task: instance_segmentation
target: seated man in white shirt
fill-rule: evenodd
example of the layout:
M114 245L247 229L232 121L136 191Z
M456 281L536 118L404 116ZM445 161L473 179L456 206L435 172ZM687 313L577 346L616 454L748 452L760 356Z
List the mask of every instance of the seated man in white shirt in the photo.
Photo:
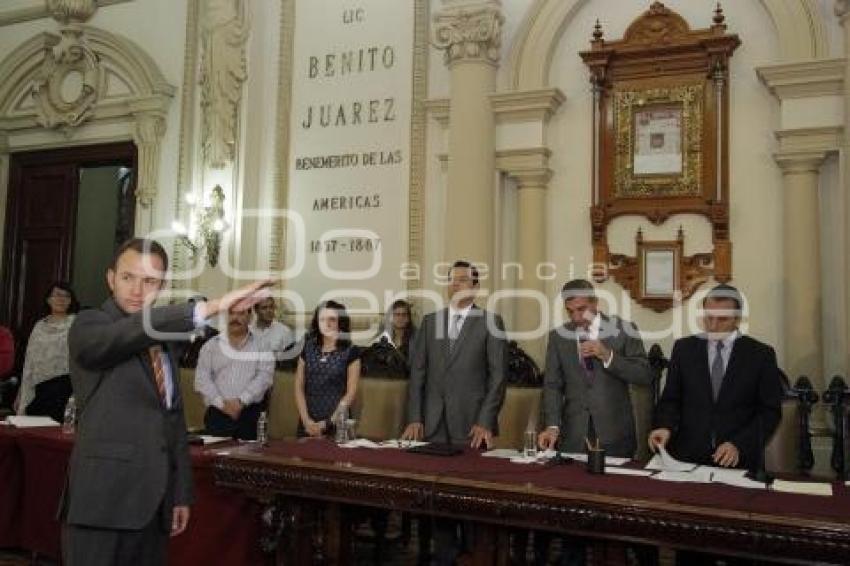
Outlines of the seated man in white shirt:
M274 359L270 353L264 351L260 343L249 329L250 311L236 312L231 310L228 314L228 324L226 332L209 339L200 350L195 376L195 388L202 396L207 407L205 415L205 429L207 434L249 440L256 439L257 420L265 405L265 395L273 383Z
M254 306L255 318L250 329L255 338L262 344L260 351L272 352L276 360L281 360L296 356L294 351L290 357L283 353L295 343L295 333L287 326L275 319L276 311L276 306L274 297L269 297Z

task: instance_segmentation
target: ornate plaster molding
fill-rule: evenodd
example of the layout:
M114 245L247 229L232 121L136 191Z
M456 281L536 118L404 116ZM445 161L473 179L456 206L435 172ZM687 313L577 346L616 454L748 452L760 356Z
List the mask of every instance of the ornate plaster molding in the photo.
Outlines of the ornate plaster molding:
M778 99L800 98L843 94L845 90L844 85L846 62L845 58L833 58L763 66L755 69L759 78Z
M518 91L499 93L490 96L491 103L497 122L539 121L546 123L566 99L562 91L556 88L548 88L525 91Z
M830 126L823 127L776 130L775 135L779 143L779 154L798 154L808 152L825 152L838 151L841 146L843 138L843 126Z
M94 14L98 7L96 0L46 0L47 8L50 14L54 19L63 24L87 22Z
M200 0L187 0L187 16L183 76L181 90L181 100L177 190L175 196L173 217L177 219L184 218L186 204L184 196L192 187L195 139L194 134L195 117L194 104L196 99L197 83L195 79L199 52L198 39L199 34L198 27L200 8ZM189 251L175 239L172 249L172 256L173 273L186 273L189 266ZM174 277L170 282L173 289L179 289L189 287L189 280Z
M247 77L247 67L245 49L250 30L245 20L244 6L240 0L209 0L202 4L203 10L201 20L201 70L200 74L202 119L202 146L205 163L213 168L220 169L233 161L238 137L239 111L243 84Z
M67 9L62 5L69 5L68 12L85 14L85 10L91 9L92 13L99 7L129 2L134 0L29 0L29 2L16 2L13 7L4 8L0 7L0 27L35 20L52 17L62 22L62 11ZM58 13L53 13L49 4L59 4ZM82 8L76 8L72 5L79 3L83 4ZM81 20L78 16L77 21L86 21L91 17L90 15ZM93 10L85 5L94 5Z
M784 175L793 174L817 174L826 156L827 151L802 151L792 152L779 152L774 155L774 159L782 170Z
M501 44L502 28L505 19L497 3L489 1L483 2L448 6L434 16L434 32L433 43L436 48L444 50L444 59L447 66L462 60L480 60L495 65L499 62Z
M149 210L157 192L158 171L162 138L165 130L165 117L175 90L166 80L151 57L130 40L95 27L73 25L62 28L61 35L41 33L23 43L0 62L0 75L5 79L0 85L0 136L7 136L14 142L14 136L44 131L46 127L61 128L67 146L85 142L79 132L82 124L125 123L128 127L127 139L132 139L138 144L137 197L141 207ZM62 90L67 89L68 75L75 72L82 76L82 85L72 101L65 100Z
M32 96L36 103L39 124L46 128L73 128L78 126L89 118L100 97L106 90L105 71L96 54L88 45L81 29L75 26L68 26L60 30L61 37L50 34L44 36L44 57L32 88ZM72 76L79 77L80 84L72 100L66 100L64 85L73 82Z

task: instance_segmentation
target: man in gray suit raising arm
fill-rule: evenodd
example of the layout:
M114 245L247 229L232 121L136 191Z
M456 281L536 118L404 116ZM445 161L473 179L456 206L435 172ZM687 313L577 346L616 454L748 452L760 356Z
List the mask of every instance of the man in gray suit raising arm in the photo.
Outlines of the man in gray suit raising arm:
M499 316L479 308L474 304L475 294L479 287L478 270L468 262L456 260L449 272L448 294L450 307L425 316L411 348L408 415L409 423L401 438L460 444L468 443L472 448L491 447L493 435L498 434L497 419L504 399L506 379L506 349L503 323Z
M633 458L637 447L635 428L628 384L649 385L653 377L639 333L634 325L598 312L598 301L592 284L587 280L577 279L566 283L561 292L570 322L549 332L543 392L544 421L547 427L539 436L538 442L542 448L554 448L559 444L562 451L583 452L585 448L585 437L596 436L608 455ZM589 430L591 422L595 430Z
M79 412L76 439L69 466L67 485L60 510L63 522L63 563L69 566L146 565L164 564L168 537L180 534L188 525L192 495L192 479L182 402L179 388L176 343L157 333L184 333L187 339L190 331L224 309L246 310L262 297L268 282L257 282L212 301L152 307L164 284L168 261L166 251L155 241L134 238L119 247L107 272L107 281L113 295L99 308L79 313L69 333L71 378Z

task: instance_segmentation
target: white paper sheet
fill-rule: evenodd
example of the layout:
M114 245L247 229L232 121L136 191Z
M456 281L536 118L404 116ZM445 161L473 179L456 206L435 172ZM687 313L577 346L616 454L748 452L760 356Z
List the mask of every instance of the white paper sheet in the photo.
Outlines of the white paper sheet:
M339 445L340 447L347 448L365 448L378 449L383 447L380 444L370 440L362 438L358 438Z
M631 461L629 458L625 458L609 456L605 456L605 460L606 466L621 466ZM587 453L562 453L562 456L580 462L587 463Z
M650 476L652 479L682 483L711 483L711 477L709 473L696 470L691 471L662 471Z
M686 462L682 462L672 457L663 446L658 446L658 452L645 467L645 469L654 470L674 472L686 472L691 471L697 468L696 464Z
M405 440L393 439L388 439L390 440L385 440L378 444L380 448L387 448L404 449L422 446L429 444L428 442L422 441Z
M482 456L484 457L502 459L511 459L515 458L520 457L520 453L518 450L510 449L503 449L493 449L483 453Z
M606 474L618 475L622 475L639 476L647 477L651 476L654 472L650 470L642 469L625 468L613 466L606 466L605 471Z
M12 415L7 417L7 421L12 425L19 428L50 427L57 427L61 425L49 417L40 416Z
M793 481L775 480L771 487L774 491L798 494L824 496L833 496L832 486L830 483L808 482L799 482Z
M229 437L225 437L206 435L199 435L203 442L203 445L207 445L219 443L229 441L233 439Z

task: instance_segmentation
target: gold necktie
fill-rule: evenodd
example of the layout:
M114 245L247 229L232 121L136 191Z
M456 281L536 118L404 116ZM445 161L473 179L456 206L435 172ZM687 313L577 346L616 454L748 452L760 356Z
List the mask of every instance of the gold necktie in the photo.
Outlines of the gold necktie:
M162 348L158 345L153 345L148 350L150 360L153 371L155 383L161 401L165 406L167 403L165 377L165 370L162 359Z

